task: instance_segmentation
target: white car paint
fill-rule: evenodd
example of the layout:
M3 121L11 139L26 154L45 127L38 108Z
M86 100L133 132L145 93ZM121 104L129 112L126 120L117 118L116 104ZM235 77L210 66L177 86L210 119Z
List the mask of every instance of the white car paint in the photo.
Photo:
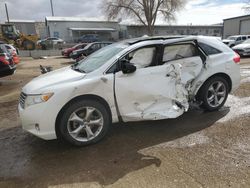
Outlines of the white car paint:
M229 45L227 46L232 47L234 46L242 43L250 37L249 35L234 35L236 36L231 36L226 39L222 40L224 44Z
M244 43L234 46L232 49L238 53L239 55L246 56L250 55L250 40L245 41Z
M165 40L159 39L142 41L131 45L120 45L124 48L97 69L88 73L81 73L74 70L70 67L63 68L49 73L36 78L26 85L21 91L27 95L35 95L49 93L53 93L53 96L46 102L32 105L24 108L19 104L19 111L23 128L33 134L46 140L56 139L55 125L57 116L62 108L70 101L78 96L87 95L92 95L100 97L107 102L111 111L113 123L118 122L119 117L116 105L118 106L120 114L124 122L147 120L155 120L180 117L189 107L189 100L194 98L199 89L207 79L217 73L225 73L232 79L232 91L238 87L240 83L240 72L239 65L233 62L235 54L231 49L216 39L211 37L186 37L182 39L173 39ZM138 68L133 74L124 74L120 71L115 74L106 72L117 62L117 60L132 51L141 47L159 44L166 45L178 42L185 42L195 40L213 46L224 53L208 56L205 63L200 58L194 57L172 61L159 66L147 67L142 69ZM116 94L117 104L115 101ZM39 128L35 127L39 124Z

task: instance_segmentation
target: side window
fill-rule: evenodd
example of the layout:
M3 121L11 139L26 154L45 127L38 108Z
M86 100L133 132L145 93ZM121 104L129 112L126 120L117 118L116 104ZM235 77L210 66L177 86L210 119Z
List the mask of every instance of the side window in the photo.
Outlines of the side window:
M164 62L166 62L180 59L187 58L191 57L198 56L198 52L195 46L191 44L180 44L176 45L167 46L164 48L163 61Z
M207 55L213 55L217 54L222 53L221 51L209 45L203 43L199 43L199 45L202 49Z
M242 40L246 40L247 38L248 37L244 36L243 35Z
M150 66L153 60L155 54L156 48L154 47L148 47L146 48L142 48L130 53L127 58L131 61L130 62L134 64L138 69L140 68L144 68Z
M98 44L93 44L90 48L94 50L98 49Z
M239 37L235 40L238 41L242 40L241 39L241 37Z

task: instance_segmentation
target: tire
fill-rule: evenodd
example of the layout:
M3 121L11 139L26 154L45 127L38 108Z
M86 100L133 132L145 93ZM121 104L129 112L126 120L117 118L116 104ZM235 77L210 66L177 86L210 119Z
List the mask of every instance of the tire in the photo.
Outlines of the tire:
M225 103L227 99L229 91L229 85L227 81L222 77L217 76L215 77L210 78L212 79L207 80L201 88L198 94L198 101L202 102L201 107L206 110L211 111L215 111L220 109Z
M64 140L76 146L84 146L96 143L102 139L107 134L109 127L111 123L111 118L109 113L106 107L101 103L97 101L93 100L83 99L84 100L79 100L70 104L64 111L61 117L62 117L60 121L59 127L60 135Z
M25 50L34 50L35 48L35 43L31 41L27 40L26 39L23 43L23 46Z

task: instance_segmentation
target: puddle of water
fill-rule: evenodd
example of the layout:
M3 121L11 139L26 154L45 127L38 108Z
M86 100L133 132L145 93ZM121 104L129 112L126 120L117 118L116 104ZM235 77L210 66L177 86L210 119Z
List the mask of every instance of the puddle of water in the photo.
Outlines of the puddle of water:
M148 149L152 149L161 148L189 148L194 147L198 145L201 145L210 143L211 139L207 136L205 135L201 132L196 132L198 133L194 133L180 138L168 142L162 143L161 144L148 148L142 150L144 151Z

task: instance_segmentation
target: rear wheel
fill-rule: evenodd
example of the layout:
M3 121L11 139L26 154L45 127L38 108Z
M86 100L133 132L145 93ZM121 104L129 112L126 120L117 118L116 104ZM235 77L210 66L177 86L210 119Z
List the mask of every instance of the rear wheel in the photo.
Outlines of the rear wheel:
M23 43L23 46L25 50L34 50L35 48L35 43L31 41L27 40L26 39Z
M62 117L59 129L63 139L74 145L78 146L82 146L92 144L97 142L103 138L107 134L109 126L111 123L110 116L107 110L104 105L96 101L92 100L80 100L69 105L69 106L65 111Z
M209 80L202 86L198 95L198 100L202 102L202 103L201 107L209 111L214 111L220 109L225 103L227 99L229 91L229 87L227 82L224 78L220 77L214 77Z

